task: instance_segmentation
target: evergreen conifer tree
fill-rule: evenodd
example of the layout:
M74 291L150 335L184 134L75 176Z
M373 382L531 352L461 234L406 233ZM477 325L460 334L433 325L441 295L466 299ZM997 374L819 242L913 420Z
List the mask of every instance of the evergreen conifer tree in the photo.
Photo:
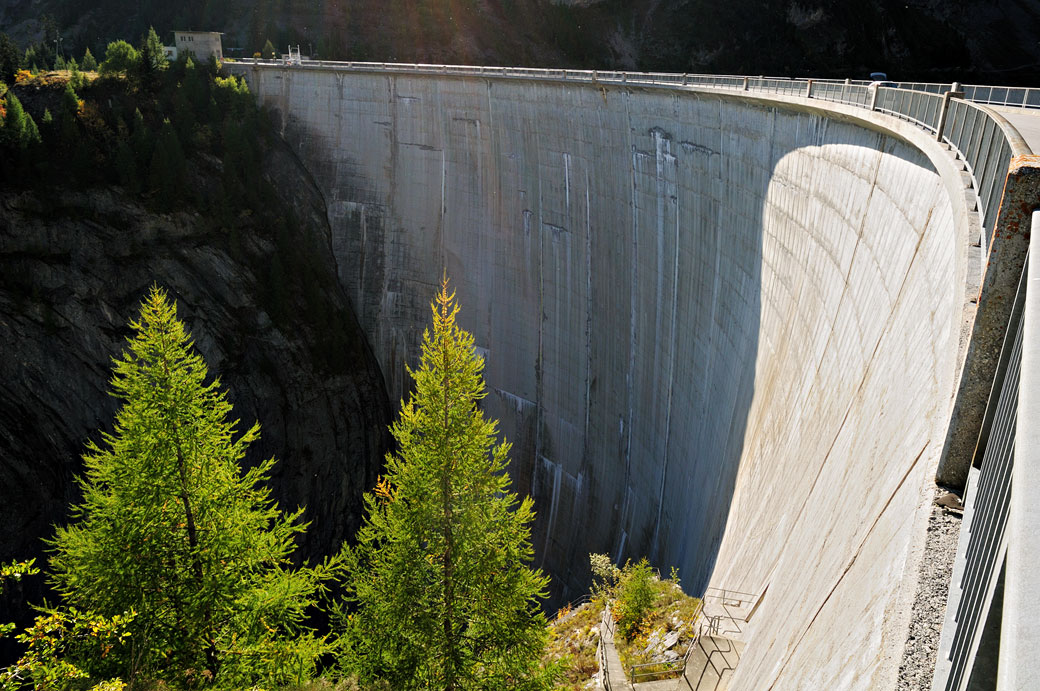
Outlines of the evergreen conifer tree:
M551 687L552 673L537 667L549 635L538 602L544 595L549 579L531 566L530 524L534 517L530 498L520 499L509 490L510 481L506 471L508 443L495 444L497 422L485 419L476 404L485 394L482 378L483 361L475 354L473 337L456 325L457 306L445 280L433 306L433 328L424 332L421 367L411 372L416 388L391 430L400 448L387 457L387 473L366 498L367 517L355 548L345 548L348 576L345 591L346 606L337 613L343 628L341 665L365 681L383 680L395 689L522 689Z
M20 101L13 92L9 91L6 95L6 113L3 130L4 140L10 145L20 150L24 151L41 142L40 134L37 126L30 114L25 111Z
M149 27L148 31L143 38L141 48L139 52L139 68L143 79L150 80L160 72L168 68L168 61L165 55L162 43L153 27Z
M245 471L240 464L248 446L259 437L257 424L240 435L228 419L231 409L217 379L207 383L207 370L165 293L154 286L143 304L127 349L115 365L112 393L123 401L113 433L104 435L101 445L91 443L84 457L85 473L80 479L84 501L72 509L73 525L59 529L51 544L52 581L69 606L111 617L134 610L129 644L112 649L104 663L110 670L115 663L124 680L165 679L177 687L206 684L244 688L256 683L297 684L310 675L323 645L303 623L305 613L322 587L326 567L293 569L290 560L302 510L286 515L277 509L265 485L275 461L271 459Z
M13 83L15 74L21 63L21 54L16 43L5 33L0 32L0 82Z
M97 62L88 47L84 55L81 67L84 71L95 71L99 68Z

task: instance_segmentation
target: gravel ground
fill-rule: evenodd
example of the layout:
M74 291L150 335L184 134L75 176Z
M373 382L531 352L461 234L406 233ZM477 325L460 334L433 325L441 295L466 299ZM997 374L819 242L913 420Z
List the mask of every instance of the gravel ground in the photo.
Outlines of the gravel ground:
M953 565L961 523L961 515L933 504L928 526L924 557L921 562L918 584L911 617L911 622L899 672L897 691L915 691L931 689L932 679L945 612ZM935 499L948 493L944 489L936 488Z

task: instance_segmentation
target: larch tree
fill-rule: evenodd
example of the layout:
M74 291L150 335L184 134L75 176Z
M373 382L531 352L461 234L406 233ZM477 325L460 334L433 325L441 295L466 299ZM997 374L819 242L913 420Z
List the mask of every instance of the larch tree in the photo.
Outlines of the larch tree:
M550 689L555 671L538 667L549 634L538 602L544 597L549 578L531 567L530 524L534 517L531 498L520 499L511 490L506 470L509 443L496 443L497 422L486 419L476 405L485 394L482 359L475 353L473 337L456 325L458 307L445 279L433 305L433 328L424 333L420 368L410 372L416 388L391 428L399 449L387 457L386 473L366 499L367 517L353 548L345 548L347 577L344 601L337 617L342 627L341 665L364 682L383 682L395 689Z
M310 676L325 644L305 624L306 612L323 590L329 562L317 568L293 568L294 536L306 528L299 521L302 509L285 515L278 509L265 486L275 460L267 460L247 470L241 464L247 448L259 435L257 424L239 435L219 379L207 382L207 369L165 293L154 286L144 301L126 352L115 363L112 392L123 401L112 434L104 434L102 444L89 443L80 484L84 500L71 510L72 525L58 529L50 544L52 581L68 606L109 617L134 612L128 643L113 650L103 665L111 672L115 655L123 679L160 679L175 687L209 685L243 688L258 682L299 683Z

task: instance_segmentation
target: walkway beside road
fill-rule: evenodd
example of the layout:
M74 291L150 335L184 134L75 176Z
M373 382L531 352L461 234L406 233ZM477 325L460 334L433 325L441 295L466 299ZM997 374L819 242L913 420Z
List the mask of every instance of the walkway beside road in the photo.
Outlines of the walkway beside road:
M1014 126L1034 154L1040 153L1040 110L991 105L987 106L998 113Z

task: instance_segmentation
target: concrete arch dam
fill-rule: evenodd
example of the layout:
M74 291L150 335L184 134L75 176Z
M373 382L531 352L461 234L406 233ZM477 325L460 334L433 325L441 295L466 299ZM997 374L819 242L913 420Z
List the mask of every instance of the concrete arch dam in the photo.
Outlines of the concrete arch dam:
M558 601L575 597L587 587L587 553L604 552L621 561L646 555L665 571L674 564L690 591L716 585L763 596L744 633L748 645L732 688L892 688L905 638L935 470L946 434L958 375L969 246L963 183L948 156L925 133L887 116L802 99L502 78L239 65L255 93L277 112L284 134L324 190L338 269L383 368L392 399L406 394L406 364L415 364L432 297L445 267L459 293L462 320L486 358L487 409L512 443L513 486L536 497L539 514L534 534L538 562L552 575Z

